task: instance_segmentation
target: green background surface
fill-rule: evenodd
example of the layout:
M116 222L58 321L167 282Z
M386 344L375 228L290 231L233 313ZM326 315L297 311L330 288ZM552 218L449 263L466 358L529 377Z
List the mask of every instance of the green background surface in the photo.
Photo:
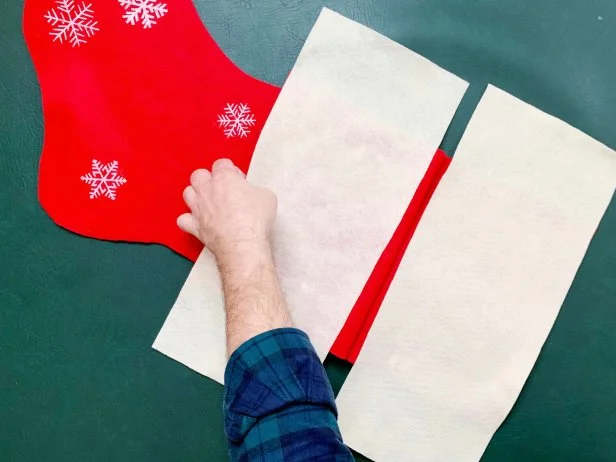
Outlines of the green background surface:
M3 0L0 10L0 461L226 461L221 408L222 387L150 349L151 345L189 271L190 263L164 247L103 242L79 237L55 226L41 209L36 199L37 170L43 135L39 86L21 34L22 0ZM276 84L282 84L322 6L330 7L391 37L472 83L445 141L443 146L452 153L488 81L566 121L608 145L616 148L616 2L612 0L369 0L319 2L315 0L197 0L196 5L202 20L227 54L248 73ZM531 461L616 461L616 204L613 200L588 252L538 362L511 414L492 440L482 460L486 462ZM350 366L330 358L326 366L337 389Z

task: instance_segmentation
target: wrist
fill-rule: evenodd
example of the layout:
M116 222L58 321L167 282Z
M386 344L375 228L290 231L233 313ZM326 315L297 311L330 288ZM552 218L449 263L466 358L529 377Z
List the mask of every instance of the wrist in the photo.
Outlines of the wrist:
M224 268L228 271L238 271L242 272L255 264L261 264L266 263L272 260L272 253L269 239L265 238L251 238L249 239L241 239L227 240L218 244L213 251L219 267Z

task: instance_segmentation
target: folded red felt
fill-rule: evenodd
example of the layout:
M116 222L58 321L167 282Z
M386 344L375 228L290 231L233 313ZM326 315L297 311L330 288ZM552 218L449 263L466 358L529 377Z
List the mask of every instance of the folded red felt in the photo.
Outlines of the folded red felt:
M354 363L368 334L402 258L409 244L422 215L442 177L452 160L440 149L435 155L405 213L400 223L378 261L355 304L347 320L329 352L342 359Z

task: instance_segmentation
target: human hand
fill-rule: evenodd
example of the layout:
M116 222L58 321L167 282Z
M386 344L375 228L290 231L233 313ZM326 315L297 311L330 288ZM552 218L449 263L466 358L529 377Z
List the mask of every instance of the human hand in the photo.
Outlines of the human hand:
M268 243L270 229L275 219L277 204L276 196L272 191L249 184L240 170L228 159L220 159L214 162L211 173L204 169L197 170L191 175L190 184L183 192L183 197L191 212L178 216L177 223L180 229L197 237L219 259L224 255L246 247Z

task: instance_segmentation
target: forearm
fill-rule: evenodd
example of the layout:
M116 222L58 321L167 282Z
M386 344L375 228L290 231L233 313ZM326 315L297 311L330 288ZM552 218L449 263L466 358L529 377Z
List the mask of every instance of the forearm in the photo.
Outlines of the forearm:
M344 444L337 423L337 413L333 393L322 364L306 334L291 327L292 323L280 285L268 240L250 240L232 247L226 246L217 256L225 298L227 349L230 357L225 373L225 429L232 461L254 460L263 462L281 460L298 462L322 460L348 462L354 460L349 450Z
M225 373L225 428L232 460L270 461L275 460L300 461L330 460L343 461L353 460L351 454L342 442L337 424L334 396L320 360L305 333L293 328L277 274L268 237L275 218L277 203L275 195L269 190L250 185L236 166L228 159L220 159L213 164L211 173L203 168L194 172L182 196L191 212L179 216L177 222L181 229L199 238L216 258L220 272L225 302L227 351L230 357Z
M265 240L254 240L236 244L217 255L217 259L220 271L225 301L226 321L227 352L229 356L244 342L262 333L276 328L289 327L293 325L279 282L269 242Z

